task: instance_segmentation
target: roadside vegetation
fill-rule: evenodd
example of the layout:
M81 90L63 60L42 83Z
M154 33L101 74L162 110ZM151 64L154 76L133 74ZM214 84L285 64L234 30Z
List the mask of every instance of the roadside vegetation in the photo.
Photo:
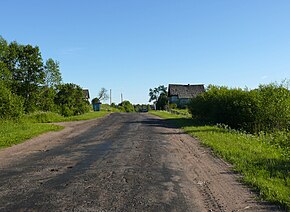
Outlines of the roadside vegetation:
M188 106L189 111L194 119L207 123L215 124L220 123L227 125L232 128L246 131L252 133L259 133L261 132L270 133L278 131L290 131L290 99L289 82L286 81L281 83L273 83L266 85L260 85L259 88L252 90L235 88L233 89L222 86L209 86L204 93L191 100L191 102Z
M149 91L149 95L150 97L149 102L153 101L154 108L157 110L163 110L167 109L167 101L168 103L167 95L168 95L167 91L167 87L163 86L165 85L161 85L159 86L154 88L150 88Z
M285 135L265 135L265 134L258 136L230 129L224 125L216 125L214 126L198 124L195 120L181 115L172 114L166 111L150 111L150 113L170 121L174 125L183 129L183 131L197 138L205 145L211 148L215 154L225 159L234 165L234 169L243 175L242 181L254 188L255 188L262 198L271 202L279 204L289 209L290 207L290 158L289 149L276 145L285 139Z
M137 104L133 105L130 101L126 100L121 103L117 105L114 103L113 102L110 106L105 104L106 105L102 105L102 107L104 110L108 110L112 112L124 112L128 113L135 112L148 112L150 109L150 105L148 104ZM108 107L109 107L109 109L105 109Z
M0 148L7 147L17 144L43 133L50 131L55 131L63 129L63 127L58 125L52 124L48 124L51 123L60 122L75 121L86 120L103 117L111 112L110 107L106 107L108 108L98 112L91 112L85 113L81 115L65 117L59 114L51 112L35 112L30 114L24 115L21 119L15 120L3 120L0 124Z
M290 210L290 93L287 81L280 83L273 83L266 85L260 85L258 89L253 90L213 86L209 86L204 93L191 100L188 106L188 114L183 110L176 108L165 111L150 111L150 113L166 119L174 125L181 128L187 133L197 138L205 145L211 148L215 154L223 158L233 164L235 170L242 174L242 181L247 184L256 189L262 198L271 202L276 203Z
M34 123L23 121L11 121L5 120L7 121L2 121L0 124L0 149L5 147L9 147L16 144L23 142L25 140L29 139L38 135L45 132L52 131L56 131L62 129L63 129L63 127L55 125L50 124Z
M134 106L129 101L125 101L117 106L102 104L101 111L95 112L92 111L92 106L84 94L83 90L79 85L72 83L63 83L60 68L59 62L50 58L44 61L38 46L25 45L17 43L16 41L9 43L0 36L0 132L0 147L8 147L45 132L62 129L62 127L46 123L84 120L101 117L111 112L116 112L120 111L127 112L135 112ZM102 88L97 97L93 99L92 103L100 103L108 98L107 90Z
M24 45L14 42L9 43L0 36L0 119L8 120L11 119L16 120L22 118L23 115L39 111L50 112L54 112L66 117L83 114L89 111L90 107L90 103L84 98L83 90L80 86L73 83L62 83L62 79L60 69L59 62L50 58L45 61L43 61L39 47L28 45Z
M0 147L7 147L48 131L53 131L62 129L62 127L46 123L68 121L85 120L104 116L110 112L107 110L96 113L92 112L92 107L84 95L83 90L80 86L73 83L63 83L60 68L59 62L50 58L44 61L38 46L24 45L17 43L16 41L9 43L0 36Z

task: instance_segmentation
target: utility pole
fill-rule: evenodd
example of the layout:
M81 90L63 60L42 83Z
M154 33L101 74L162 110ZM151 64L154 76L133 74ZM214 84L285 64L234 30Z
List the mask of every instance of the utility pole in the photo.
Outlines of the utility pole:
M121 92L121 104L123 101L123 94Z
M110 105L112 105L112 89L110 89Z

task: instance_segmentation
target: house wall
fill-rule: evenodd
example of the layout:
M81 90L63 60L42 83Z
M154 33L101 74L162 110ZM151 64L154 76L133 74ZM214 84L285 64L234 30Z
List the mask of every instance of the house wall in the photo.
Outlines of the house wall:
M188 98L183 98L179 99L178 96L172 96L170 97L169 98L169 103L174 103L178 105L180 107L185 107L185 105L187 105L190 101L190 99Z
M179 99L179 104L184 106L190 102L190 99L186 98L182 98L184 99Z
M171 96L169 99L170 104L171 103L175 103L175 104L179 103L179 100L177 96Z

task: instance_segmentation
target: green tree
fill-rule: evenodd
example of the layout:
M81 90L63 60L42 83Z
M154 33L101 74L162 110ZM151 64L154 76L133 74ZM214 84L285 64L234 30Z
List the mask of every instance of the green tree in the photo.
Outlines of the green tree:
M54 100L56 96L56 90L51 87L44 86L40 88L40 94L39 103L40 107L39 109L43 111L48 111L55 112L56 110L56 106Z
M77 115L82 114L88 111L89 111L89 106L87 102L84 98L82 88L79 86L75 84L71 83L66 83L68 84L63 84L58 87L58 91L55 98L55 102L59 109L59 111L62 115L67 116Z
M8 44L6 40L4 40L0 35L0 79L5 85L6 86L10 86L12 81L12 74L9 70L6 63L5 62L5 58L7 57L8 51Z
M23 103L23 99L10 91L4 83L3 81L0 81L0 118L3 119L19 119L24 112Z
M151 89L150 87L149 91L149 95L150 97L149 102L153 101L154 105L155 105L155 109L157 109L157 103L159 99L162 101L163 102L165 96L167 96L167 87L163 86L165 85L159 85L161 86ZM162 96L161 99L160 99L160 96Z
M3 59L3 61L8 69L12 75L12 90L17 94L24 98L24 106L26 112L30 112L37 109L40 91L39 88L44 82L44 77L43 64L41 54L38 47L34 47L30 45L20 45L15 42L9 44L7 53Z
M165 110L167 105L168 105L168 101L167 94L163 93L158 97L158 99L156 103L156 109L159 110Z
M18 118L24 113L23 104L23 99L15 94L11 92L12 74L8 68L6 61L6 59L9 53L9 47L7 41L5 40L0 36L0 118L3 119L13 119Z
M0 37L0 60L2 60L5 53L7 52L8 48L8 44L6 40L1 36Z
M58 61L54 61L53 59L49 58L46 62L44 68L45 77L44 80L45 81L44 83L47 87L51 87L55 88L62 83L62 78L60 70L59 63Z

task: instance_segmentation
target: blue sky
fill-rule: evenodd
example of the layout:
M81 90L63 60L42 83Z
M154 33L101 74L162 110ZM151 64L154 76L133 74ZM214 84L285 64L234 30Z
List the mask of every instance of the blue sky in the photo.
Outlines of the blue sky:
M64 82L72 82L89 89L92 97L96 96L100 88L112 89L113 102L119 103L121 92L125 99L135 103L148 103L148 89L169 83L188 84L205 84L226 85L230 87L245 87L254 88L261 84L290 78L290 0L151 0L51 0L47 1L31 0L1 0L0 35L9 42L16 40L18 43L36 45L40 47L44 60L51 58L59 61Z

